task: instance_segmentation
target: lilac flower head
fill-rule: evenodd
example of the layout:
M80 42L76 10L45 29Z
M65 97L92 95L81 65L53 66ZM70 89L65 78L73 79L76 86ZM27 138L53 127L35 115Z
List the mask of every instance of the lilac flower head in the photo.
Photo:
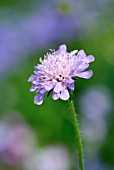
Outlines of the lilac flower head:
M67 51L66 45L61 45L57 51L53 50L52 49L50 53L48 53L44 56L44 60L41 59L39 60L41 64L38 64L38 65L34 67L34 71L35 75L31 75L28 81L33 83L33 85L30 90L31 92L35 91L39 93L35 96L34 101L35 104L41 105L47 92L49 92L49 94L52 90L52 98L55 100L59 99L59 98L63 100L68 100L70 96L69 93L68 89L70 90L74 90L74 80L76 77L88 79L92 76L93 73L92 70L87 71L83 71L89 67L89 63L93 61L94 61L94 57L92 55L86 56L85 52L82 50L81 49L78 53L78 50L71 51L70 53L68 52Z

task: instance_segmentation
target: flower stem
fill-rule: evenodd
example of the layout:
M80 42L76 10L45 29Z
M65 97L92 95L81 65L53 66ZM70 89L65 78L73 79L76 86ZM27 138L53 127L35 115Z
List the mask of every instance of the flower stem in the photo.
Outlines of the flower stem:
M78 152L79 164L80 170L84 170L83 159L83 154L82 145L82 141L79 128L77 117L75 111L74 105L72 100L69 101L71 111L72 113L74 124L74 126L77 138L78 142Z

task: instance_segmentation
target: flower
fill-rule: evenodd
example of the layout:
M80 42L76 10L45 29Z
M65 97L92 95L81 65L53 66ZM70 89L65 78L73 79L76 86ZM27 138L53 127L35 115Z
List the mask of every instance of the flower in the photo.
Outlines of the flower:
M0 163L1 163L10 167L14 167L18 166L23 163L24 160L33 152L35 144L35 137L33 133L29 127L25 124L23 120L22 119L22 123L20 119L18 119L18 123L16 122L18 124L13 123L12 125L12 121L16 121L13 117L10 123L10 117L6 117L7 120L4 120L4 119L0 121Z
M56 144L56 145L49 146L41 148L42 149L37 150L32 154L24 161L24 165L26 170L34 170L32 169L37 170L69 170L72 164L71 157L69 150L67 148L60 144Z
M89 67L89 63L93 61L94 61L94 57L92 55L86 56L85 52L82 50L81 50L78 52L78 50L71 51L70 53L68 52L67 51L66 45L62 44L57 51L53 50L45 55L43 61L40 57L40 63L42 63L34 67L34 71L35 75L31 75L27 82L33 82L33 85L30 90L31 92L35 91L39 93L34 97L34 103L40 105L42 104L45 96L48 91L50 93L52 90L52 98L55 100L59 99L59 98L63 100L68 100L70 96L69 93L68 89L70 90L74 90L74 82L76 77L88 79L92 76L93 73L92 70L86 71L84 72L85 69ZM76 54L77 52L77 55L74 54Z
M108 131L107 126L107 114L111 111L112 107L112 96L110 90L105 86L101 84L96 84L98 85L91 86L80 93L80 95L78 99L77 99L79 102L79 109L83 116L81 116L80 123L80 128L83 129L83 138L85 146L85 151L88 156L92 158L92 157L98 153L106 137ZM89 148L93 148L94 146L94 150ZM92 168L88 168L86 169L90 169ZM97 123L97 127L96 125ZM93 167L92 169L94 169Z

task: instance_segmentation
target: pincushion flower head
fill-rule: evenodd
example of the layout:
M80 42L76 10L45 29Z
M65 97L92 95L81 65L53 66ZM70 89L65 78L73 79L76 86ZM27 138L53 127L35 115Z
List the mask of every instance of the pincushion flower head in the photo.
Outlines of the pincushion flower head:
M34 99L34 103L40 105L42 104L45 96L48 91L48 93L52 92L52 98L55 100L59 99L59 98L63 100L68 100L70 96L69 94L69 90L74 90L74 84L75 78L82 78L87 79L91 78L92 74L93 74L92 70L86 71L85 70L89 67L89 63L94 61L94 57L92 55L86 56L84 50L80 50L78 53L78 50L70 51L72 52L67 52L67 49L65 44L61 45L57 51L53 50L49 50L51 51L45 55L43 61L40 57L40 64L34 67L34 75L31 75L28 81L31 82L32 82L33 85L30 90L31 92L35 91L39 94L36 95Z

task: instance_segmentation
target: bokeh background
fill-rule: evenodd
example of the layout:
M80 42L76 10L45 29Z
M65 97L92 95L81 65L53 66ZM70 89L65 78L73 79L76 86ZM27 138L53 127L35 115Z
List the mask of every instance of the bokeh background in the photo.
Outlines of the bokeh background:
M26 81L33 72L34 65L37 65L39 57L42 57L50 49L57 49L59 45L66 44L69 51L76 49L84 49L87 54L91 54L95 56L95 62L90 66L94 73L93 77L89 80L77 80L75 84L74 101L82 134L84 149L84 156L85 170L114 170L114 105L113 107L114 99L114 0L55 0L44 1L38 0L1 0L0 3L0 170L78 170L78 166L76 146L77 143L73 126L71 113L67 102L62 100L54 101L50 97L45 99L43 105L38 106L33 103L34 94L30 93L29 90L32 85Z

